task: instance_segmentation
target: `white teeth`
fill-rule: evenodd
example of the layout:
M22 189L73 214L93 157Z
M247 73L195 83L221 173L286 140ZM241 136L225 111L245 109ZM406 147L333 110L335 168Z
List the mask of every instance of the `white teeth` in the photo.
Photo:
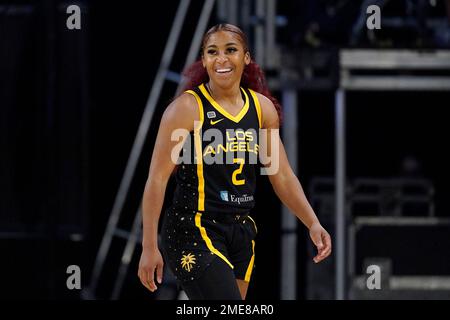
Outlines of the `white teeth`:
M225 68L223 69L216 69L216 72L221 73L230 72L231 70L231 68Z

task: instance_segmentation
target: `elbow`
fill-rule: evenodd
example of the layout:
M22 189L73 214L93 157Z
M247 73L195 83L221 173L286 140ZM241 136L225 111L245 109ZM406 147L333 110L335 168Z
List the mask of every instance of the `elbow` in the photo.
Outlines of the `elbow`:
M286 175L284 175L281 171L274 175L271 175L269 179L275 192L278 193L279 190L286 186L287 178L286 180Z
M285 169L287 168L282 169L280 168L276 174L269 176L271 181L272 185L284 185L288 184L291 180L296 178L295 174L289 169Z

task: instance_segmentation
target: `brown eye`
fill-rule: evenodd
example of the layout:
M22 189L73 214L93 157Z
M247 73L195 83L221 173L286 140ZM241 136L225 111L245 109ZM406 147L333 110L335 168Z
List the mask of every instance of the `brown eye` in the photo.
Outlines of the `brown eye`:
M236 50L238 49L234 47L231 47L227 48L227 51L231 53L238 51Z
M212 49L209 49L207 52L207 53L212 55L216 53L216 50Z

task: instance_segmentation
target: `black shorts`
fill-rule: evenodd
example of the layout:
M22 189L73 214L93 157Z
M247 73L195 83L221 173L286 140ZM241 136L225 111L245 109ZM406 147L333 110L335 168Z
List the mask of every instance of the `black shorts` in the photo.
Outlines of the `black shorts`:
M257 230L254 220L249 215L216 214L205 212L188 211L171 207L166 211L163 221L161 234L162 238L162 252L166 262L178 280L184 282L198 279L215 258L220 258L232 269L237 279L249 282L254 266L255 239Z

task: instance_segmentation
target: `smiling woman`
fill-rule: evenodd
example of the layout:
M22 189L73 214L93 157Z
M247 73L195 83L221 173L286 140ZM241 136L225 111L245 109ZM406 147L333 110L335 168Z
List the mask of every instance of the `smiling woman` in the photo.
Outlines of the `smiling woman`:
M158 283L162 282L163 259L157 243L158 224L168 179L174 170L176 162L171 158L172 152L179 145L181 162L176 171L176 188L172 204L165 213L162 228L162 251L166 261L190 299L219 299L236 300L245 299L255 260L255 240L257 228L254 220L249 214L255 204L256 174L258 165L266 166L259 149L274 150L279 169L269 175L270 182L279 198L309 229L311 238L319 251L314 260L317 264L331 253L331 237L320 224L288 162L286 154L278 133L281 113L279 104L272 96L267 87L263 72L251 58L245 34L237 27L229 24L219 24L210 29L203 38L201 58L184 72L187 80L183 93L169 105L163 115L153 153L143 199L143 247L138 274L142 284L152 291L156 291L155 274ZM226 155L226 162L207 161L209 156L216 154L215 149ZM184 133L182 145L171 139L173 133L182 129ZM203 133L213 131L215 139L208 140ZM260 137L255 133L261 130L267 130L267 134ZM255 153L261 162L254 161Z

